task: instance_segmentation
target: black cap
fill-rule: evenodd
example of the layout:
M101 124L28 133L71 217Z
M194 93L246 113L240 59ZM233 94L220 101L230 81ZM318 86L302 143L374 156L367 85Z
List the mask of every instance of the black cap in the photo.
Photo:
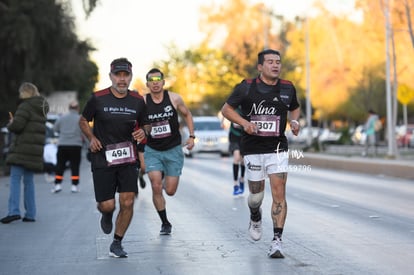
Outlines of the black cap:
M112 61L110 67L111 73L116 73L122 71L129 72L127 73L132 73L132 64L125 58L119 58Z

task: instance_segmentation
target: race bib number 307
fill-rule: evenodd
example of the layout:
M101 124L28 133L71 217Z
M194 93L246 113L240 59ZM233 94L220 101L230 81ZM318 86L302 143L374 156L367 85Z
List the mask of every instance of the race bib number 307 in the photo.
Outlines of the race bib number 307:
M105 154L108 166L109 166L128 163L132 163L136 161L135 151L132 143L128 141L126 142L122 142L120 143L107 145L106 148Z
M272 115L255 115L251 116L251 122L256 124L258 130L257 135L260 136L280 136L280 116Z

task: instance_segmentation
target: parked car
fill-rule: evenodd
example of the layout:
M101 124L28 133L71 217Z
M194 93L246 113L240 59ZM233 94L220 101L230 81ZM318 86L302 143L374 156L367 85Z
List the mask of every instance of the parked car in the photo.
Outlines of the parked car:
M342 135L342 133L333 131L329 129L325 128L322 128L319 133L318 140L320 143L329 144L337 144L339 141Z
M410 148L414 148L414 134L412 135L411 136L409 142L409 146Z
M312 137L312 143L316 140L317 140L320 130L318 127L314 127L310 128L308 127L304 127L302 128L301 128L298 135L297 136L293 135L292 131L289 129L286 130L285 134L289 142L289 143L296 144L306 144L307 141L310 133ZM311 133L308 132L312 131L311 132Z
M184 145L184 152L187 157L192 157L194 154L203 152L214 153L218 153L222 156L229 156L229 146L228 131L223 128L221 121L218 117L214 116L196 116L192 118L194 122L195 145L191 151L185 149ZM182 131L183 141L186 141L189 135L188 127L183 127Z
M311 143L317 142L327 144L333 144L338 143L343 133L335 132L327 128L311 127L313 128L305 127L300 130L298 136L294 136L290 129L286 130L285 134L288 139L289 143L296 144L306 144L309 138L309 133L312 138ZM310 134L308 131L312 131Z
M412 145L410 141L414 133L414 124L408 124L406 125L402 125L398 127L397 127L396 131L397 139L397 146L400 147L412 147Z

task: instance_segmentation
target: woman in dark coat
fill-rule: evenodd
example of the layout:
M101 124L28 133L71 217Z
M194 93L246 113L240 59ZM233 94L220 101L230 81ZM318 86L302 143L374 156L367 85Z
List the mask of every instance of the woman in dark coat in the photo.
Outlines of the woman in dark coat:
M18 107L14 117L10 113L10 121L7 127L14 135L7 157L6 162L10 167L10 192L8 204L8 215L0 220L3 223L9 223L13 221L21 219L20 212L20 186L23 178L24 190L24 203L25 213L23 221L28 222L35 222L36 212L34 178L34 172L43 172L43 150L45 141L46 121L46 117L49 107L47 100L40 95L38 89L34 84L25 82L19 87L19 98L22 100Z

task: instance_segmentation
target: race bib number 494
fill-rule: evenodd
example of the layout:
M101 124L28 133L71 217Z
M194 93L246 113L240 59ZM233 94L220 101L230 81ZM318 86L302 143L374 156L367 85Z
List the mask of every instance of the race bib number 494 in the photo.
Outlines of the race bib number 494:
M258 132L257 133L258 136L280 136L280 116L272 115L255 115L251 116L251 122L256 124Z
M108 165L109 166L127 163L132 163L136 161L135 151L132 143L128 141L126 142L122 142L120 143L107 145L106 148L105 154Z

